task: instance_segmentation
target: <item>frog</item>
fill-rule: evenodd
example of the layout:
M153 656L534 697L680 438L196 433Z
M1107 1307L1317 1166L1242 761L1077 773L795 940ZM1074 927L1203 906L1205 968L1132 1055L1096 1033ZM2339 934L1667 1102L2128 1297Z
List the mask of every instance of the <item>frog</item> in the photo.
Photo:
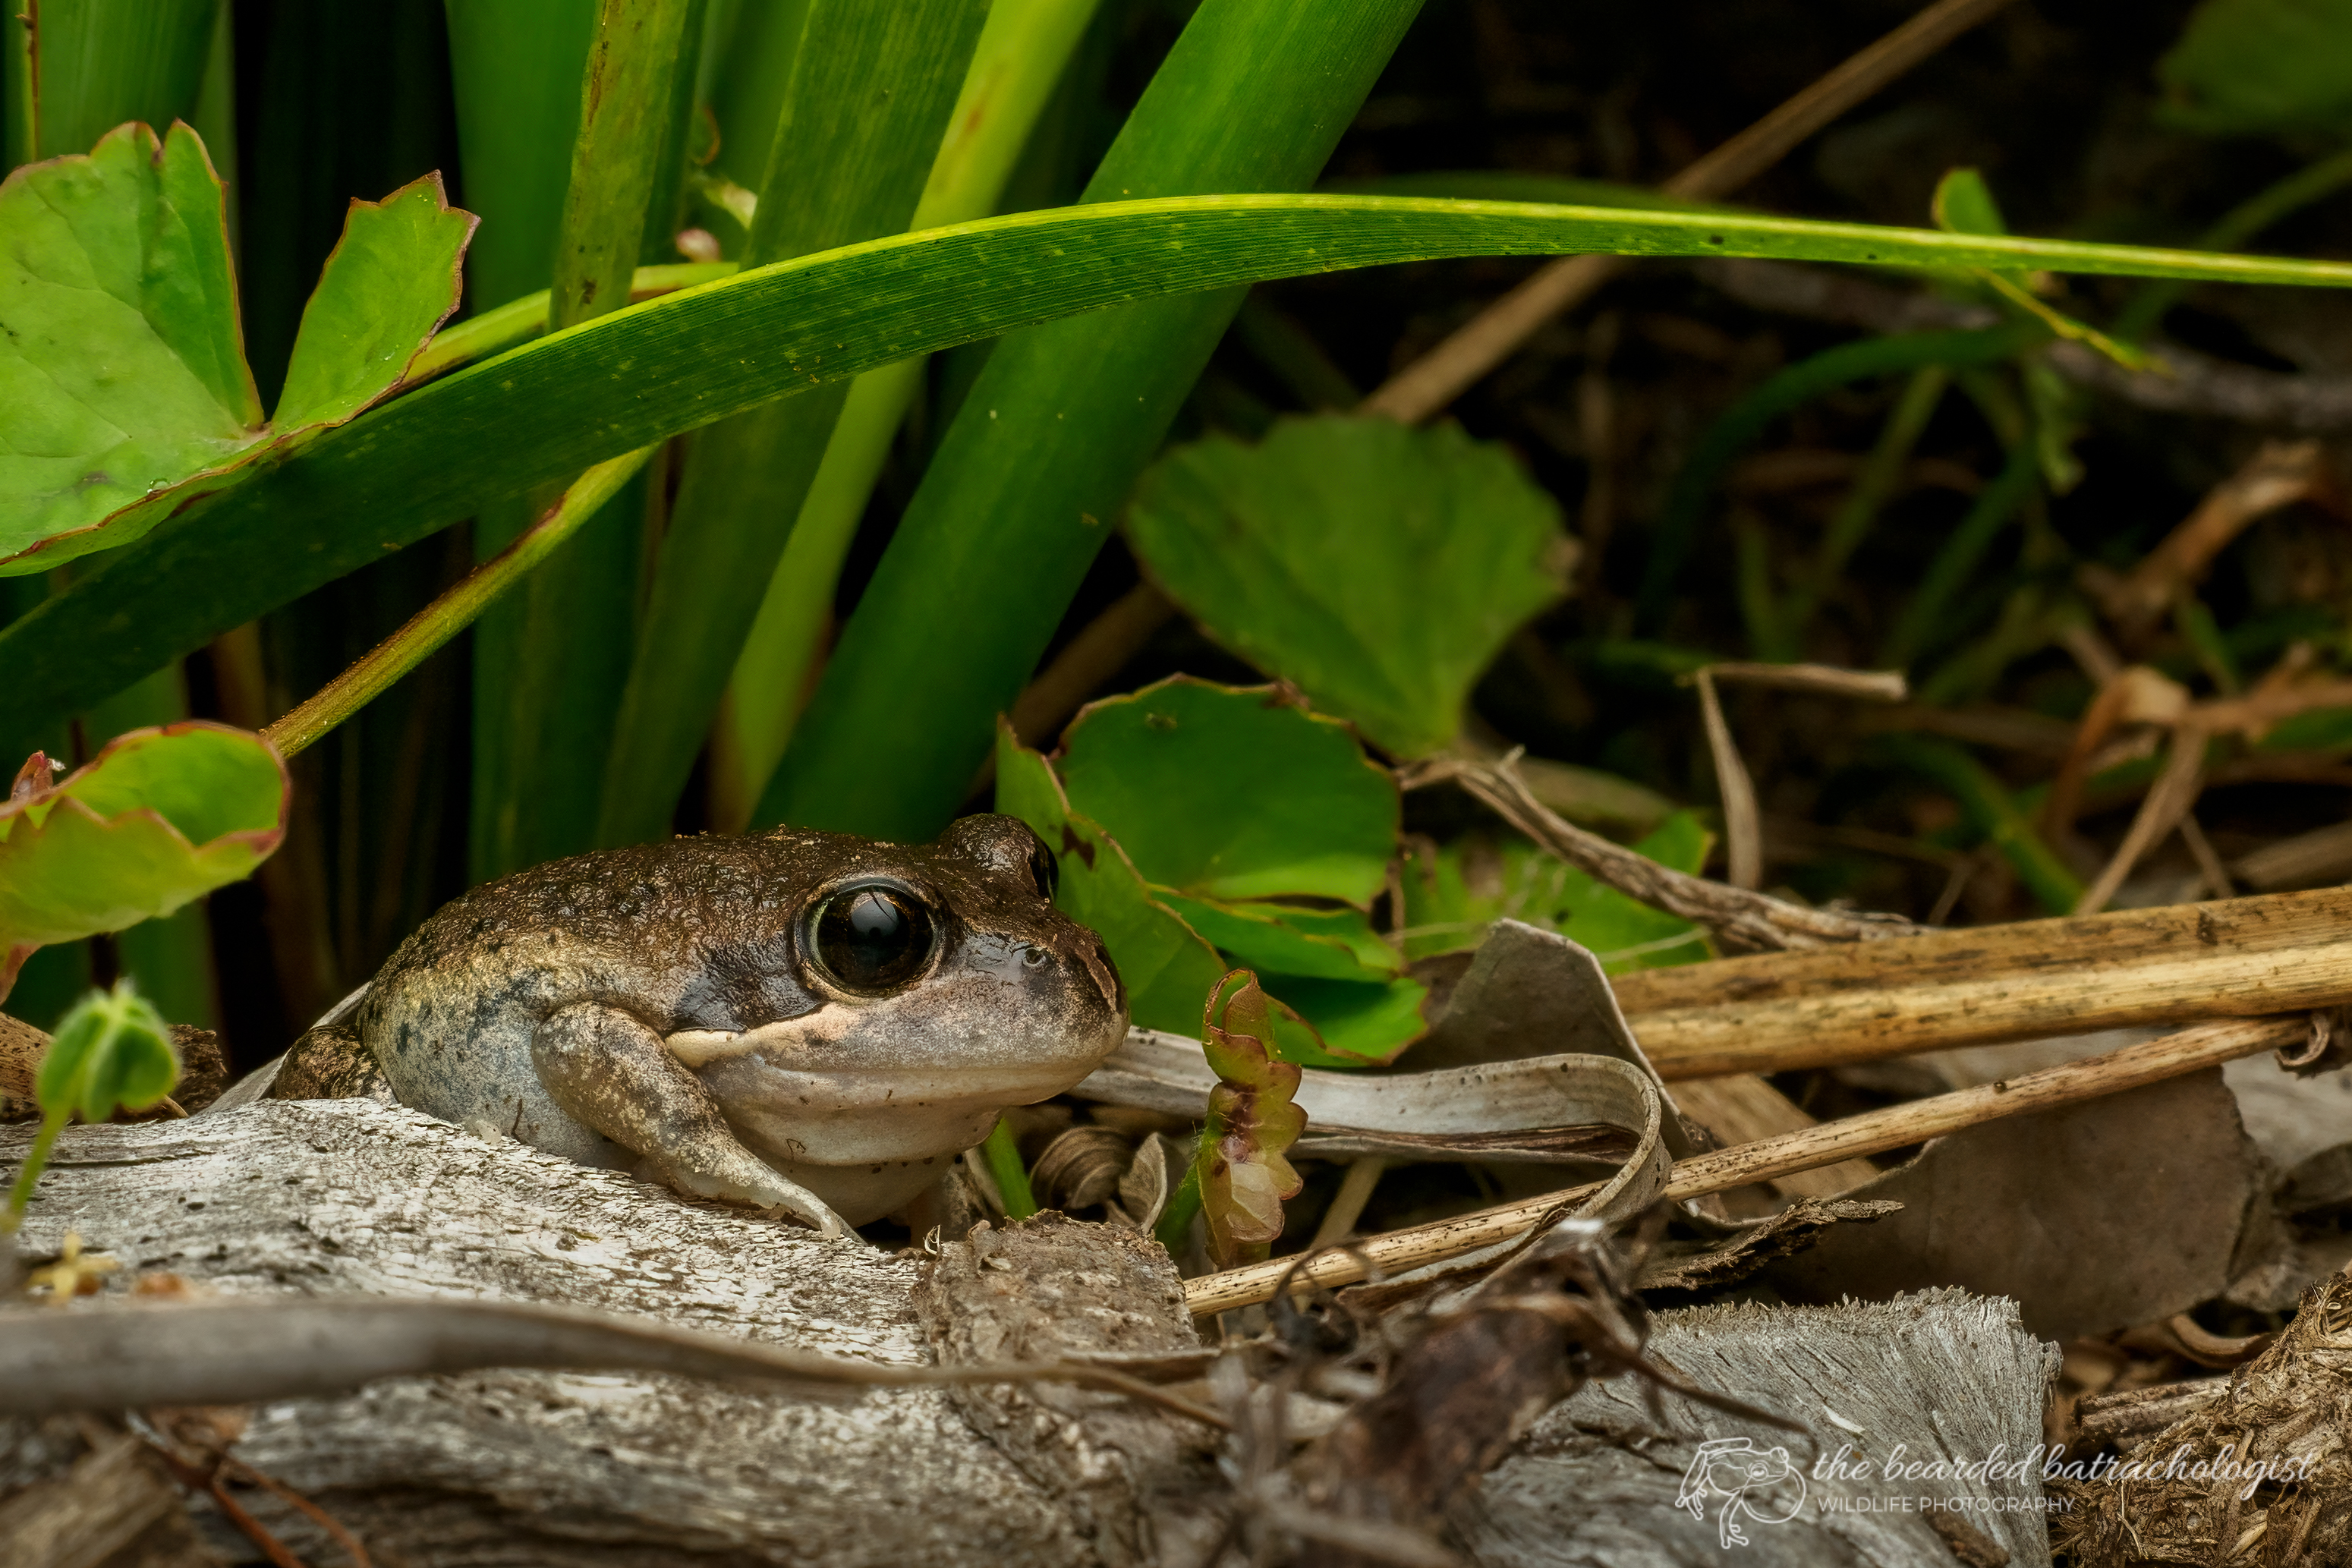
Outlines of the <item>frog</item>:
M787 1215L831 1237L907 1209L991 1131L1003 1110L1048 1099L1078 1084L1126 1037L1128 994L1102 938L1055 907L1059 867L1051 849L1016 817L963 816L926 846L789 827L746 835L697 835L561 858L482 884L439 909L401 943L361 994L355 1011L311 1029L289 1055L270 1092L277 1099L374 1093L436 1118L598 1167L625 1169L688 1194Z

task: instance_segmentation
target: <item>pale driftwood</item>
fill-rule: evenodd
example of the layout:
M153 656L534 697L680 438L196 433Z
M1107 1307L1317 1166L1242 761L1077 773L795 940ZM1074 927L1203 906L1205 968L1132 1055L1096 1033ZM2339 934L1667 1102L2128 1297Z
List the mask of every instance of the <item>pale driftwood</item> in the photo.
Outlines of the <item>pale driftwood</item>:
M1660 1315L1651 1351L1687 1379L1803 1424L1811 1440L1666 1395L1661 1424L1630 1379L1589 1385L1538 1420L1521 1447L1454 1508L1454 1526L1483 1568L1711 1568L1733 1560L1751 1568L1949 1568L1967 1560L1932 1521L1963 1520L2017 1568L2048 1563L2039 1478L1979 1481L1846 1479L1811 1474L1814 1461L1850 1443L1864 1457L1885 1459L1899 1443L1909 1460L2026 1458L2041 1440L2041 1413L2057 1351L2021 1331L2009 1304L1942 1289L1878 1304L1812 1309L1704 1307ZM1720 1493L1704 1497L1700 1519L1675 1506L1703 1440L1744 1438L1764 1451L1779 1446L1806 1476L1803 1511L1785 1523L1742 1519L1747 1546L1722 1544ZM1879 1504L1923 1497L1975 1501L1966 1511L1823 1511L1822 1502Z
M1612 983L1645 1053L1667 1079L1838 1065L1920 1051L2142 1025L2176 1026L2205 1018L2279 1014L2352 1004L2352 889L2332 889L1918 934L1822 951L1753 956L1622 974Z
M2113 1094L2304 1040L2309 1024L2299 1016L2211 1023L2018 1079L1915 1101L1676 1162L1665 1181L1665 1196L1691 1198L1905 1146L2000 1118ZM1220 1312L1273 1299L1288 1275L1296 1289L1355 1283L1376 1269L1393 1274L1508 1242L1598 1189L1594 1184L1360 1240L1344 1252L1324 1253L1303 1264L1286 1258L1187 1280L1186 1297L1194 1314Z
M652 1374L496 1371L376 1383L354 1396L264 1404L236 1451L245 1460L320 1500L393 1560L422 1563L657 1564L690 1549L713 1563L1095 1563L1099 1521L1037 1483L941 1389L887 1391L840 1405ZM68 1227L135 1272L167 1269L224 1297L369 1294L574 1304L901 1368L928 1364L934 1332L911 1304L921 1262L835 1243L504 1142L492 1143L401 1108L352 1100L267 1102L177 1122L68 1129L21 1236L30 1256L55 1250ZM341 1561L316 1526L256 1493L250 1505L308 1561ZM1134 1309L1127 1336L1181 1329L1171 1270ZM1090 1280L1097 1301L1117 1310L1132 1279ZM29 1129L0 1129L0 1164L21 1155ZM32 1429L20 1419L0 1422L0 1454ZM1067 1401L1082 1420L1104 1395ZM1082 1337L1093 1321L1075 1313L1065 1326Z

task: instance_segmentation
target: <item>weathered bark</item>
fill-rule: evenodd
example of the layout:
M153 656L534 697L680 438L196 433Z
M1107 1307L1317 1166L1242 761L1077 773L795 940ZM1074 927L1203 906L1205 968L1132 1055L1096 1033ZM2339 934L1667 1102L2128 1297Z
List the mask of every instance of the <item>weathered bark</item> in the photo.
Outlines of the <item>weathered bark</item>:
M32 1205L21 1240L29 1258L55 1251L68 1228L124 1265L121 1277L165 1269L221 1296L362 1293L567 1303L894 1365L929 1363L929 1336L956 1339L955 1299L946 1295L928 1325L912 1306L924 1262L800 1231L508 1142L493 1143L404 1109L348 1101L267 1102L177 1122L69 1129ZM1097 1514L1034 1479L939 1389L892 1391L835 1404L657 1375L502 1371L380 1382L348 1398L287 1401L257 1407L237 1455L320 1502L388 1559L414 1564L657 1564L690 1550L712 1563L1076 1563L1101 1561ZM1172 1268L1132 1245L1089 1294L1129 1350L1158 1334L1189 1346ZM340 1560L317 1526L257 1492L248 1506L309 1561ZM1104 1395L1055 1396L1079 1428L1106 1407L1125 1431L1167 1418L1118 1409ZM1055 1313L1063 1348L1078 1348L1102 1319ZM0 1129L0 1164L21 1156L29 1129ZM0 1422L0 1453L34 1436L34 1422ZM1018 1292L1024 1256L1015 1249L997 1269Z

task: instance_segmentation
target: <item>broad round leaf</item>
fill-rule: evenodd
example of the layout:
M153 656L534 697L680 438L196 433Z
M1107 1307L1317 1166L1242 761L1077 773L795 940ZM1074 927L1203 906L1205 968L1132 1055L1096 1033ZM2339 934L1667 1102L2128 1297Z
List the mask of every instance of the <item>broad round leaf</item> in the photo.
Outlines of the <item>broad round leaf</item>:
M1392 778L1366 756L1346 724L1305 710L1275 689L1236 689L1177 676L1138 692L1089 705L1067 730L1055 768L1074 809L1109 827L1144 878L1195 897L1221 900L1322 898L1365 909L1383 885L1400 823L1400 801Z
M1478 835L1449 843L1432 854L1408 850L1401 873L1406 914L1405 952L1412 959L1475 949L1494 920L1507 918L1555 930L1595 952L1610 973L1695 962L1710 955L1701 927L1639 902L1514 836L1494 840ZM1633 847L1671 869L1696 875L1703 868L1713 837L1693 814L1680 810Z
M1056 907L1102 936L1128 991L1130 1022L1139 1026L1190 1035L1199 1026L1202 997L1226 967L1214 950L1166 905L1157 900L1117 842L1094 821L1073 811L1045 757L1019 744L1008 727L1000 722L994 808L1023 820L1055 851L1060 864Z
M1399 757L1426 756L1454 739L1471 686L1515 628L1562 595L1574 553L1556 503L1499 444L1474 442L1452 423L1418 430L1382 418L1285 418L1255 447L1218 435L1170 453L1140 479L1127 524L1130 540L1155 580L1215 638L1269 675L1295 683L1318 708L1352 721L1368 738Z

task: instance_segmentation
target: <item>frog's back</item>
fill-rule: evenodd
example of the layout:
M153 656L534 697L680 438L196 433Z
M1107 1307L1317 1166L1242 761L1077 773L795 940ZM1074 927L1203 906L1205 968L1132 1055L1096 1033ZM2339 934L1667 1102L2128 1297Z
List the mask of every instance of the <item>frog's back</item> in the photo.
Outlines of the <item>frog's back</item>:
M707 837L582 855L529 868L473 889L436 911L398 949L378 974L358 1016L359 1036L401 1101L440 1119L507 1135L593 1165L622 1163L617 1150L554 1106L531 1065L532 1035L553 1011L580 1002L600 1002L635 1016L661 1036L687 1027L741 1028L803 1012L812 1004L791 982L791 965L770 961L791 941L790 921L817 878L816 835L777 834L751 837Z

